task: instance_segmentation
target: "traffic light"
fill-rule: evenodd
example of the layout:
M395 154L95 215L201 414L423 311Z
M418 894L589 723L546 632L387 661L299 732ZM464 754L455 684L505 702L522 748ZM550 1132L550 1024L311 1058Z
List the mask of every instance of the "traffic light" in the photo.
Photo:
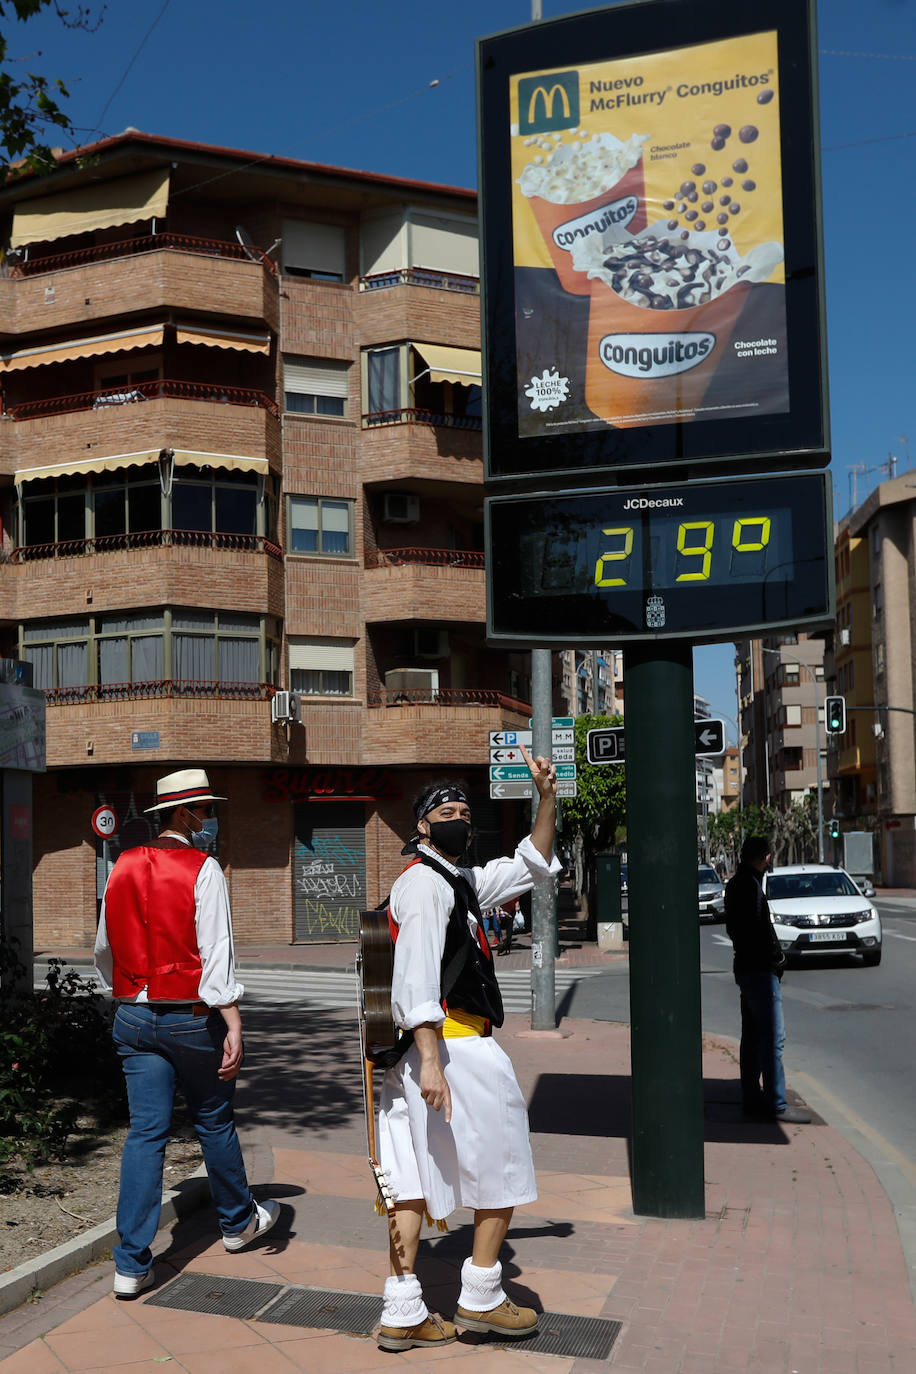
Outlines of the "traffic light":
M825 709L825 716L826 732L830 734L840 734L845 732L847 727L846 708L845 698L841 696L830 696L826 698Z
M835 818L830 821L830 837L833 839L838 839L840 835L840 824L838 819Z

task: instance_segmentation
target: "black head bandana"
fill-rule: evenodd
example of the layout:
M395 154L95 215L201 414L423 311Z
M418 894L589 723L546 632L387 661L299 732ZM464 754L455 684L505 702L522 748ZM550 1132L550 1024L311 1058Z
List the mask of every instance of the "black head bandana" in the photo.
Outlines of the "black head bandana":
M424 794L414 805L415 818L417 822L425 817L433 810L447 802L463 802L468 804L468 799L463 790L455 785L450 784L432 790ZM421 838L416 830L401 850L402 855L415 854Z

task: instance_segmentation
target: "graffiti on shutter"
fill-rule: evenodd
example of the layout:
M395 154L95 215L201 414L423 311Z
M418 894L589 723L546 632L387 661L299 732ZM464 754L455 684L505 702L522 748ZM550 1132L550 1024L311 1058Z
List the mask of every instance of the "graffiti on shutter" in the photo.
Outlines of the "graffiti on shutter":
M365 804L352 802L316 802L294 806L295 832L293 864L295 935L297 941L356 940L359 912L366 904Z

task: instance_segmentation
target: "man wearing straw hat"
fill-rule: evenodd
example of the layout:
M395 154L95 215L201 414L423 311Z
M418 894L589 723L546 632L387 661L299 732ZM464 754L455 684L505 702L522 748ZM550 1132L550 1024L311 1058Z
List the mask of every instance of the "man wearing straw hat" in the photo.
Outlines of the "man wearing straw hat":
M280 1216L277 1201L255 1202L249 1187L233 1115L234 1083L244 1056L238 1002L245 988L236 981L228 890L220 865L194 844L196 840L217 834L215 803L226 799L213 794L205 770L190 767L157 780L157 803L146 810L160 819L159 839L121 853L106 884L95 949L95 962L101 984L118 1002L113 1031L127 1085L131 1126L123 1149L117 1219L120 1242L115 1248L114 1294L120 1298L134 1298L153 1282L151 1245L159 1225L165 1145L169 1135L176 1085L181 1084L198 1135L226 1249L237 1252L270 1230Z

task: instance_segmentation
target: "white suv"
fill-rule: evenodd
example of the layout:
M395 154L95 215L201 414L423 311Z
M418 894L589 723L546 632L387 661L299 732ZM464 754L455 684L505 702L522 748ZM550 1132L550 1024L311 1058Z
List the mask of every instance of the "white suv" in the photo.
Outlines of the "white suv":
M861 955L863 964L873 966L880 964L882 934L879 914L872 904L864 898L848 873L841 869L819 864L778 866L764 876L764 886L776 935L787 957L824 955L844 953Z

